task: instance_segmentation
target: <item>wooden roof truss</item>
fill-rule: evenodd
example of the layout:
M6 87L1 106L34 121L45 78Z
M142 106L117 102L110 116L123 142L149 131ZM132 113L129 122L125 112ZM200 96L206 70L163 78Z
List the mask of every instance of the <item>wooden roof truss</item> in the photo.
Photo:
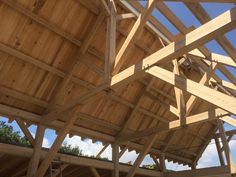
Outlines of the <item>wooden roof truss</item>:
M226 175L236 173L236 166L233 160L228 143L235 132L225 132L223 122L236 127L236 120L231 116L236 114L236 80L234 76L225 66L236 67L236 50L224 35L224 34L236 28L236 6L212 20L200 4L202 2L235 3L235 0L215 0L187 1L181 0L202 24L199 28L187 28L183 23L167 6L163 1L148 0L146 7L142 7L137 1L128 0L122 1L116 0L78 1L76 2L95 18L84 35L78 38L43 16L43 9L48 5L46 0L37 0L32 9L26 4L9 0L0 0L1 7L12 11L22 18L26 18L37 24L37 28L42 28L57 36L71 45L77 50L62 69L46 62L24 51L24 45L18 48L0 38L0 51L24 63L29 64L46 72L44 79L56 76L57 81L51 84L52 93L46 98L23 92L17 86L4 84L0 85L0 93L34 106L39 109L17 105L2 99L0 106L0 114L16 121L33 147L33 149L20 148L2 144L1 153L12 154L6 151L7 147L18 155L22 152L29 152L31 155L22 154L31 159L26 171L27 177L43 177L51 163L56 157L61 156L57 153L67 134L91 138L103 142L106 146L97 154L98 158L111 143L112 147L112 166L102 162L91 161L94 165L84 162L78 162L70 157L61 157L66 163L78 164L88 166L92 174L96 177L100 177L97 168L113 170L113 177L120 177L120 171L126 172L126 177L132 177L137 174L151 176L188 176L192 174L197 176ZM116 122L116 118L104 119L95 116L97 112L86 112L91 102L98 103L103 99L108 100L107 111L111 108L113 102L125 108L121 112L127 109L125 116ZM211 139L215 139L221 167L209 169L196 169L197 162ZM176 37L164 27L152 14L156 7L180 32ZM42 144L46 128L51 128L57 130L57 138L48 152L42 151ZM119 164L119 159L126 150L135 150L140 153L133 165L126 168ZM151 155L158 167L160 172L143 172L138 168L147 154ZM180 172L166 172L165 159L190 166L193 170ZM214 39L227 52L228 56L212 53L203 45ZM186 149L182 149L175 144L176 136L186 133L192 136L191 143L185 140ZM132 96L132 87L134 83L142 85L141 91L135 95L133 100L125 98L123 94L127 88ZM146 128L135 128L133 125L139 114L150 120ZM105 45L101 44L101 48L96 49L95 44L100 30L105 25ZM85 73L79 73L78 67L85 66L89 72L95 73L96 79L86 80ZM154 41L158 46L145 44L141 39L145 39L144 30L154 36ZM32 124L37 124L37 137L33 138L27 127ZM130 51L135 56L140 49L143 53L142 58L128 61ZM76 87L83 87L84 91L78 89L79 93L69 97L72 90L71 82ZM202 134L196 130L199 125L206 125L209 131ZM215 74L216 69L222 72L229 81L225 81ZM149 99L153 100L155 110L145 105ZM200 141L198 150L192 150L190 146L195 144ZM142 127L146 120L142 119L138 127ZM191 76L189 70L195 70L195 76ZM4 73L2 73L0 80L4 80ZM96 57L96 62L91 61L92 57ZM89 127L79 122L86 122ZM187 128L193 126L193 131ZM62 169L69 168L67 164ZM8 64L0 67L7 68ZM222 145L218 142L220 137ZM100 125L104 130L99 129Z

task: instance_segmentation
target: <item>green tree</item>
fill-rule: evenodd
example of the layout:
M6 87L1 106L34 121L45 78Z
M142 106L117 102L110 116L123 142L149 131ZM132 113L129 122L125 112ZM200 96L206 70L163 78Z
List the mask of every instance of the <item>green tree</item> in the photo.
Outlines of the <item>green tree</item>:
M60 146L59 152L73 155L78 155L76 156L80 155L84 155L82 153L82 151L78 146L74 147L73 147L69 144L64 143L61 147Z
M30 146L30 144L26 137L24 137L20 136L20 132L18 131L14 131L12 126L7 124L5 123L7 122L1 121L0 122L0 141L6 143L14 144L19 145Z

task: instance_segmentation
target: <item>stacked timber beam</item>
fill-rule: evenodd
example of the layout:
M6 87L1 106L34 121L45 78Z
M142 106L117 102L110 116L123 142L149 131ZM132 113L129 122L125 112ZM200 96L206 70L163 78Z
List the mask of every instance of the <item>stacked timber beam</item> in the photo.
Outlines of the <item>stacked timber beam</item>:
M26 170L26 177L44 177L53 159L60 158L65 164L62 169L68 169L70 164L86 166L94 177L101 177L100 169L112 170L112 177L118 177L125 172L126 177L132 177L136 175L151 176L203 176L236 174L236 169L228 143L236 131L225 132L224 122L236 127L236 120L231 116L236 114L236 80L234 76L225 66L236 68L236 51L224 35L228 32L236 28L236 6L212 20L208 14L198 2L236 3L233 1L206 0L198 1L182 1L203 25L197 28L192 27L188 28L182 22L168 7L163 1L153 0L148 0L145 6L135 1L96 0L92 1L76 0L60 1L56 3L52 1L38 0L34 3L26 2L16 2L12 0L0 0L0 17L0 26L4 34L0 34L0 83L0 114L16 121L22 131L34 149L1 144L0 153L25 157L29 159L29 164ZM106 162L78 157L72 157L57 153L67 134L91 138L103 142L106 146L97 154L98 158L111 143L112 149L112 162ZM206 169L196 169L198 161L211 139L215 140L221 167ZM51 128L57 131L57 137L48 151L41 149L46 128ZM176 37L152 14L157 8L176 28L180 32ZM165 160L191 166L193 170L180 172L167 172ZM119 163L120 158L128 150L134 150L139 154L132 166L126 166ZM215 39L229 56L225 56L210 52L203 46L208 42ZM150 171L139 168L141 163L147 155L151 156L158 167L158 171ZM32 124L38 125L35 138L31 134L28 128ZM229 81L225 81L216 75L216 70L222 72ZM13 22L7 24L6 16ZM72 176L79 171L70 172ZM183 143L177 142L183 139Z

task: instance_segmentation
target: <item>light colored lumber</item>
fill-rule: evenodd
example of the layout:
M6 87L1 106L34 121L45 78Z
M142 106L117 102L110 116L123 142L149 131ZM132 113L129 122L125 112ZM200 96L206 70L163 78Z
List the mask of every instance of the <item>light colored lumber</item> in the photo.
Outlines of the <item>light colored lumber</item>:
M232 127L233 125L236 129L236 120L233 118L229 116L223 116L225 117L221 117L220 119L225 122L231 125Z
M35 141L32 135L28 129L29 128L25 125L24 121L20 120L22 119L17 119L16 121L22 131L27 139L33 147L35 142Z
M121 20L128 19L136 17L136 15L132 13L124 13L126 14L121 14L117 15L116 19L117 21Z
M78 51L75 56L71 62L69 66L69 71L61 82L54 94L52 99L50 101L50 106L47 111L48 112L50 112L55 109L56 105L65 97L67 90L66 91L67 86L71 80L74 72L76 68L76 63L80 58L83 54L84 55L93 39L95 35L98 28L99 28L103 21L105 16L104 13L100 13L95 22L93 26L92 30L90 30L88 35L86 37L81 47ZM56 119L56 115L55 117L49 117L45 116L42 118L42 122L49 121Z
M132 177L134 176L136 172L139 167L139 166L142 162L146 155L149 151L151 148L157 137L157 134L155 134L151 136L148 139L148 140L143 148L142 152L139 154L133 165L130 170L126 176L127 177Z
M42 125L38 125L37 128L34 147L33 153L31 159L30 159L27 171L27 177L35 177L36 175L36 174L38 167L40 159L42 145L45 131L45 127Z
M217 35L223 34L233 29L236 25L235 21L236 19L236 8L233 8L207 23L187 34L184 39L174 42L163 48L159 50L153 54L147 57L140 62L136 64L131 66L113 77L111 82L111 86L125 82L123 81L129 82L134 79L139 77L143 73L141 72L156 63L166 63L169 61L179 57L188 52L211 40Z
M155 0L148 0L146 8L144 10L139 16L131 30L125 41L118 52L116 56L114 67L113 74L117 74L121 68L124 62L124 59L122 58L124 54L129 48L133 40L134 42L136 36L137 37L140 33L142 29L145 24L147 19L152 12L153 9L155 5Z
M218 65L214 63L213 62L211 66L209 66L208 70L206 70L199 83L199 84L206 85L207 85L209 81L212 76L213 73L214 75L214 72L217 66ZM186 104L186 114L189 115L195 104L197 100L197 97L193 95L191 95Z
M196 82L181 77L172 73L171 72L159 67L155 66L145 71L148 73L168 83L186 91L200 98L217 106L233 114L236 114L236 99L229 96L218 91L212 89Z
M231 57L226 56L214 53L210 53L212 54L208 57L210 58L205 58L204 56L200 56L195 53L189 52L189 55L192 57L199 57L204 60L210 61L212 62L221 64L233 67L236 67L236 63L233 61Z
M69 132L74 123L77 119L77 118L76 114L81 110L77 108L74 108L72 111L67 114L66 115L67 120L65 123L64 127L59 130L57 137L54 142L52 146L48 152L45 158L41 163L37 171L36 176L39 177L43 177L50 164L55 157L57 152L59 149L61 145L61 144L66 136Z
M124 135L117 140L118 142L129 141L136 139L142 138L143 137L148 136L155 133L163 133L167 132L171 130L176 130L181 128L180 120L174 120L176 121L172 121L168 124L163 124L158 130L156 127L147 129L133 133ZM208 111L194 115L186 117L186 125L188 125L205 122L207 121L211 121L219 119L219 118L229 114L228 112L218 108L219 109L216 109Z
M220 167L214 167L199 169L191 170L187 170L175 172L166 172L165 175L167 177L183 177L198 176L196 177L218 176L218 175L221 176L228 176L230 171L229 172L229 168L227 166L224 166Z
M184 99L183 91L180 89L176 87L174 87L175 94L176 100L178 111L180 121L182 125L184 125L186 120L185 121L186 117L186 107ZM174 69L173 71L175 74L180 76L181 74L179 68L178 62L176 58L172 63L173 63Z
M106 52L105 59L105 69L106 79L110 79L113 68L115 62L116 52L116 16L117 16L113 1L109 1L109 2L108 6L110 11L110 15L107 19L107 24L106 41L106 49L105 54Z
M100 169L114 170L114 166L112 162L107 161L103 161L95 159L91 159L86 157L77 157L69 155L58 153L57 156L57 158L59 158L61 162L70 164L75 165L85 166L92 167ZM33 153L33 149L31 148L26 147L22 147L14 145L0 143L0 152L7 154L21 157L25 157L27 158L31 157ZM159 172L145 169L139 168L136 173L140 175L153 176L162 177L162 174ZM119 164L119 167L120 171L124 172L128 172L129 171L131 167L126 165ZM47 153L47 151L43 150L39 154L42 160L43 159L46 157Z
M227 141L224 127L223 122L220 120L218 120L217 123L218 123L218 127L220 135L222 142L223 147L225 156L227 162L228 168L229 166L230 172L231 174L235 174L236 172L236 166L233 159L229 145Z

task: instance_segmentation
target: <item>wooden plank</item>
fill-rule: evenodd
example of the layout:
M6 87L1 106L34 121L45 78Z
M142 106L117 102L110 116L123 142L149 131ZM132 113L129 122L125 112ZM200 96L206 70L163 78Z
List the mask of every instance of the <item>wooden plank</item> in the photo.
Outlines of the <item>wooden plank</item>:
M20 119L16 119L16 121L22 131L27 139L33 147L35 142L35 141L32 135L28 129L29 128L25 125L24 121L23 121Z
M100 13L95 22L93 25L92 31L91 29L86 37L81 47L78 51L75 56L71 61L68 72L64 78L60 83L57 90L55 92L53 97L50 101L50 106L47 111L48 112L49 112L55 108L58 102L59 102L64 98L67 91L66 89L68 84L71 80L73 76L74 71L76 68L76 63L82 55L84 55L93 39L95 35L97 30L103 22L105 16L104 13ZM46 116L44 116L41 121L43 122L50 121L51 121L57 118L56 116L50 118Z
M100 169L113 170L114 168L114 166L112 162L107 161L103 161L95 159L93 159L85 157L81 157L79 158L74 156L58 153L57 156L61 161L61 162L66 163L73 165L84 166L92 167ZM33 149L28 147L22 147L14 145L0 143L0 152L6 154L22 157L26 157L27 158L31 157L33 153ZM154 177L152 176L161 177L162 177L162 173L153 170L149 170L140 168L137 170L137 174L142 175ZM131 167L126 165L120 164L119 163L119 167L120 171L124 172L128 172L129 171ZM48 151L42 150L40 154L39 154L42 159L45 159L47 152Z
M119 145L115 143L113 144L112 145L112 160L114 164L114 170L112 176L115 177L119 177Z
M120 142L129 141L137 139L157 133L165 133L171 130L176 130L181 128L180 120L174 120L176 121L172 121L168 124L165 124L161 127L157 129L156 127L144 130L129 134L126 134L121 137L116 141ZM210 121L219 119L219 118L229 114L228 112L218 108L219 109L216 109L208 111L198 114L186 117L186 125L188 125Z
M223 155L221 151L220 143L218 138L215 138L216 149L217 149L219 159L221 166L224 166L225 164Z
M210 58L206 58L203 56L199 56L197 53L189 52L189 56L194 57L199 57L204 60L206 61L206 60L210 61L214 63L217 63L233 67L235 68L236 66L235 62L233 61L231 57L226 56L214 53L210 53L212 54L208 57Z
M162 172L166 172L166 168L165 159L165 154L163 153L159 156L160 164Z
M186 79L172 73L171 72L156 66L155 66L145 71L148 73L164 81L168 82L168 83L188 92L191 94L196 96L219 107L233 114L236 114L236 99L229 96L218 91L212 89L201 84L195 82L188 79Z
M190 10L202 24L206 23L206 22L211 20L211 17L209 15L201 5L202 4L196 3L185 3L186 5ZM236 62L235 51L235 50L231 43L227 40L226 36L222 35L221 35L217 37L216 40L220 45L228 54L232 59L235 63Z
M1 115L5 116L6 117L10 117L21 118L27 122L29 122L38 125L40 121L41 117L40 115L31 113L20 109L14 108L1 104L0 105L0 109ZM102 140L100 141L108 142L110 143L115 142L115 138L112 136L102 133L95 131L82 127L77 126L73 126L70 132L72 134L76 134L82 136ZM177 160L186 164L191 164L192 162L191 160L178 156L175 155L171 153L166 153L166 157L173 159L179 159ZM63 127L64 127L64 122L57 120L45 125L47 127L53 129L59 129ZM141 150L142 150L142 145L135 143L128 143L128 144L125 142L120 144L127 146L134 149ZM153 148L149 151L154 154L157 154L162 153L157 149Z
M109 5L110 15L107 19L107 26L106 45L106 49L105 54L106 52L105 61L105 73L107 77L104 79L110 79L113 68L115 62L116 48L116 18L117 14L114 6L114 2L113 1L109 1Z
M145 157L147 153L148 153L156 139L157 138L157 134L155 134L151 136L148 139L148 140L145 145L142 151L138 156L130 170L126 176L127 177L133 177L135 174L140 165Z
M214 73L215 69L216 69L217 65L216 63L211 63L213 64L209 66L208 69L209 70L206 70L199 83L199 84L206 85L207 85L211 77ZM197 100L197 97L193 95L191 95L186 104L186 115L189 115L195 104Z
M35 144L32 156L29 162L28 168L27 171L27 175L25 176L30 177L35 177L36 175L36 174L38 167L41 154L42 143L43 141L45 131L45 127L41 125L38 125L37 128L35 140Z
M74 44L78 46L81 46L81 42L76 39L72 35L65 32L58 28L59 27L55 25L50 23L46 20L40 17L36 14L27 9L23 6L13 0L2 0L0 1L6 4L17 11L23 14L31 19L35 21L41 25L47 28L60 36L61 36L69 41Z
M227 141L224 127L223 122L220 120L218 120L217 123L218 123L218 127L220 135L222 142L225 155L226 161L227 159L227 164L230 170L231 175L232 174L235 174L236 172L236 164L235 166L234 162L231 152L229 145Z
M52 146L47 154L45 158L41 163L37 171L36 176L39 177L43 177L45 174L50 164L55 157L64 139L69 132L74 123L77 119L77 118L76 114L81 110L77 107L70 111L67 115L66 114L67 120L63 128L62 127L58 133L57 137L54 142Z
M96 158L99 158L101 155L106 149L109 145L110 144L106 144L98 153L96 156Z
M183 126L185 124L186 118L186 107L184 99L184 95L182 90L176 87L174 87L175 94L176 100L178 111L180 122ZM179 68L178 62L176 58L175 60L173 60L174 69L173 71L175 74L180 76L181 74Z
M219 119L221 119L221 120L231 125L232 127L233 125L236 129L236 120L233 118L229 116L225 116Z
M165 173L166 177L186 177L195 176L199 177L216 176L222 176L226 175L226 176L230 174L229 172L229 168L227 166L224 166L220 167L215 167L199 169L191 170L187 170L176 172L167 172Z
M122 58L124 54L129 48L131 45L132 41L134 41L135 37L137 37L140 33L147 20L147 19L152 12L153 9L155 5L155 0L148 0L147 5L143 12L138 16L138 18L135 23L125 41L118 52L116 56L114 67L113 74L117 74L121 68L124 62L124 59Z
M126 14L121 14L117 15L116 20L118 21L126 19L134 18L137 16L135 14L131 13L124 13Z
M223 34L233 29L236 25L235 21L236 19L236 8L233 8L207 23L187 34L184 39L174 42L163 48L151 55L147 57L140 62L136 64L131 66L113 77L110 85L112 86L120 84L125 82L129 82L134 79L140 77L143 73L142 71L150 67L156 63L161 63L165 62L166 63L171 60L175 59L209 41L217 35Z

